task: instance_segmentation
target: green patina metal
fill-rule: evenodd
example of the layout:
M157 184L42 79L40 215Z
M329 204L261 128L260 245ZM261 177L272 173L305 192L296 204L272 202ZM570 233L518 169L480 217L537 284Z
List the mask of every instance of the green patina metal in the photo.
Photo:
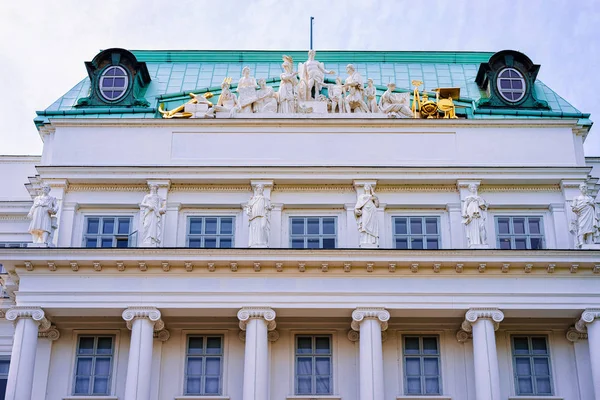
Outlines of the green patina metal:
M189 93L202 94L210 91L217 97L220 93L220 86L225 77L231 77L233 90L244 66L249 66L256 79L263 78L277 91L279 85L283 53L292 56L296 63L306 61L306 51L190 51L134 50L130 52L119 49L135 58L139 66L135 81L137 86L131 90L131 98L112 104L93 96L97 88L97 75L92 73L46 109L39 112L34 122L38 125L47 123L50 118L161 118L156 111L161 102L168 111L190 100ZM435 96L431 89L442 87L458 87L461 91L461 99L455 99L458 114L473 119L524 118L576 118L589 121L589 115L582 113L536 78L535 65L529 61L534 68L529 75L527 101L520 104L497 104L489 101L494 98L493 90L482 89L478 83L483 83L483 79L478 77L482 72L483 65L493 61L491 52L421 52L317 51L317 59L325 64L325 68L336 72L336 76L344 78L346 65L352 63L363 77L372 79L380 96L385 91L387 82L396 82L398 92L412 92L412 80L419 80L425 83L420 89L427 89L431 97ZM115 48L101 53L93 59L99 59L101 54L114 54ZM537 114L524 113L525 109L545 111ZM334 78L328 74L325 82L333 84ZM496 78L490 75L482 75L488 82ZM525 65L527 60L519 59ZM99 72L97 65L93 71ZM124 109L136 109L131 112Z

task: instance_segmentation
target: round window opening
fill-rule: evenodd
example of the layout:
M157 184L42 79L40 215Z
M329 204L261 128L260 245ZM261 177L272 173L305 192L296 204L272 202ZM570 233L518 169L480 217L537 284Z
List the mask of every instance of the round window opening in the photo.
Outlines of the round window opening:
M100 80L99 87L101 95L107 100L112 101L118 100L120 98L125 95L128 85L128 75L125 69L119 66L109 66L102 74Z
M506 68L499 73L497 80L497 87L500 94L504 99L510 102L516 102L522 99L525 94L526 84L522 74L518 70L511 68Z

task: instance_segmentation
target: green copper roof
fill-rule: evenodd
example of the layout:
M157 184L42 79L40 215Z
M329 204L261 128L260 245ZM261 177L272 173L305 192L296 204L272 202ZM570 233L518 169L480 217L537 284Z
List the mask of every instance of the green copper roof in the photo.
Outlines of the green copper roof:
M37 124L47 122L47 118L56 115L69 118L157 118L156 108L162 101L168 110L190 99L181 92L201 93L210 89L216 94L221 83L227 77L232 77L234 85L241 75L242 68L248 65L256 78L265 78L273 81L269 84L277 89L283 54L292 55L295 63L304 62L307 57L305 51L172 51L132 50L138 61L146 62L152 80L146 90L145 97L150 103L150 107L124 112L120 109L98 109L75 107L78 99L87 96L90 88L89 78L85 78L45 110L38 113ZM325 64L325 68L336 71L336 75L327 75L328 78L339 76L346 78L345 68L347 64L352 63L365 80L371 78L381 94L388 82L395 82L400 91L412 90L411 80L422 80L427 91L439 87L460 87L463 103L470 106L484 95L474 81L481 62L487 62L494 52L423 52L317 51L317 59ZM511 112L501 113L477 113L467 112L470 118L539 118L543 116L558 118L561 114L581 114L576 108L538 80L535 85L536 97L549 103L552 111L535 116Z

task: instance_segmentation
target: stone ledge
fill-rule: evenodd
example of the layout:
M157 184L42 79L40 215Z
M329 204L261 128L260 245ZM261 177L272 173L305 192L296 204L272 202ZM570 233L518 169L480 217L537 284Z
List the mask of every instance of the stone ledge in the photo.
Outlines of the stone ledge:
M287 395L286 400L342 400L341 396L337 395L294 395L292 396L288 396Z
M176 400L229 400L230 398L229 396L209 395L183 395L181 396L177 396L173 399Z
M441 395L418 395L410 396L412 395L408 395L404 396L397 396L396 399L399 400L451 400L453 399L449 396Z
M61 398L64 400L118 400L118 396L101 396L93 395L95 396L78 395L74 395L72 396L68 396Z
M508 400L564 400L564 398L563 397L555 396L533 395L526 395L524 396L510 396L509 395Z

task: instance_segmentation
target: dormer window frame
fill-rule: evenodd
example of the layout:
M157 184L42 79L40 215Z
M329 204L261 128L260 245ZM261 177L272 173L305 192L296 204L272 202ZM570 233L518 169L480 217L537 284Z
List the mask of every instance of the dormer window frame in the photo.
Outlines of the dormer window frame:
M523 73L517 69L513 67L505 67L498 72L496 79L496 88L498 92L502 99L512 104L516 104L523 100L526 94L527 94L528 86ZM506 81L510 82L510 88L502 88L502 81ZM508 93L515 94L519 94L519 98L512 98L512 99L507 96ZM520 82L521 88L513 88L513 82ZM502 76L506 72L510 73L513 72L518 76Z
M100 74L98 81L98 89L99 93L103 100L111 103L120 101L127 94L130 89L131 83L131 79L130 74L127 68L121 65L107 65L104 69ZM113 92L122 88L121 94L116 97L108 97L105 93L105 91L109 91ZM112 69L121 70L125 75L119 75L107 76L107 72ZM118 78L125 78L125 86L114 86L114 80ZM110 86L104 86L104 82L108 79L113 79L113 84Z

